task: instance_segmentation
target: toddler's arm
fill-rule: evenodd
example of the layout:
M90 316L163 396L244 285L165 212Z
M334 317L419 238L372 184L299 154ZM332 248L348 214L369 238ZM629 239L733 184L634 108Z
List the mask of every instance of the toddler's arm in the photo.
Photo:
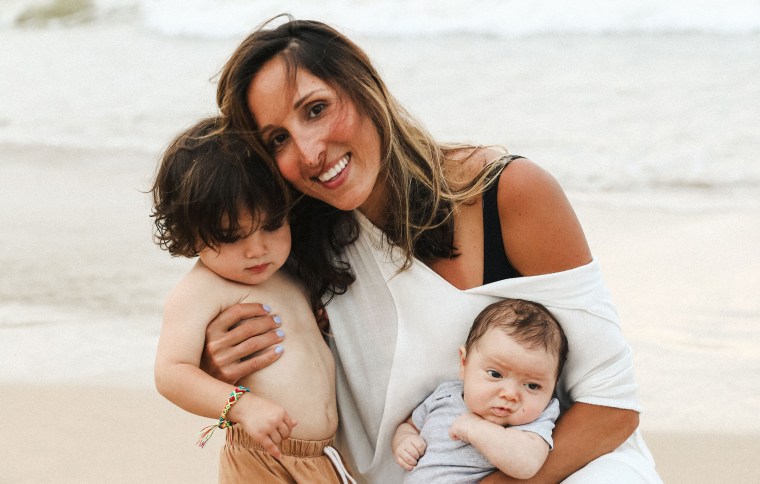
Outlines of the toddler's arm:
M213 284L213 280L191 272L178 285L169 296L165 305L164 318L155 364L155 382L158 391L171 402L189 412L202 416L218 419L234 386L211 377L199 368L206 326L219 311L219 292ZM275 457L280 456L279 444L288 437L296 424L282 407L262 398L251 394L244 394L225 416L229 421L240 424L245 431L260 443Z
M536 433L510 428L506 428L483 419L475 414L468 412L457 418L450 428L449 432L452 439L464 441L472 445L490 462L504 473L518 479L527 479L535 475L542 466L548 456L549 446L545 440Z
M398 426L392 441L392 450L398 464L408 471L412 470L426 450L426 442L419 436L419 431L413 423L411 417Z

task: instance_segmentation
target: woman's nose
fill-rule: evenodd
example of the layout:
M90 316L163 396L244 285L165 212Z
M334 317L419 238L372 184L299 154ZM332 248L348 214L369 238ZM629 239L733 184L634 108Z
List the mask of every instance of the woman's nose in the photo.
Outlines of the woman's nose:
M317 133L310 133L306 132L297 137L294 136L295 143L297 147L302 163L310 168L315 168L324 164L325 160L325 152L324 145Z

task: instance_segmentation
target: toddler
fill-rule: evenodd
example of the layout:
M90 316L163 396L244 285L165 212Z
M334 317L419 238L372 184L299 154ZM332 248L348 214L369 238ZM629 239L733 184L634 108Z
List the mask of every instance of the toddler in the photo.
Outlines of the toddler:
M338 423L333 358L316 324L311 297L286 267L291 247L287 189L257 155L237 135L220 132L220 118L208 118L178 136L163 155L152 190L157 243L175 256L198 257L197 262L172 290L166 302L155 366L155 380L158 391L179 407L198 415L217 418L219 423L206 429L199 444L203 444L215 427L229 429L220 464L220 482L353 482L332 445ZM272 308L277 308L278 338L288 334L288 353L279 345L273 350L283 354L274 364L241 379L237 387L215 379L199 369L207 324L228 306L247 301L267 301Z

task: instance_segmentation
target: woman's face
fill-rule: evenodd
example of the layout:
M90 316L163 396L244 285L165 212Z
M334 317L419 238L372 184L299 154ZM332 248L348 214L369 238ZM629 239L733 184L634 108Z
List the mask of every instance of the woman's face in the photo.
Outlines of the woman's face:
M297 69L294 84L288 77L284 62L278 56L266 63L253 79L248 92L248 107L256 119L261 137L274 155L282 176L302 192L342 210L358 209L370 218L379 210L381 188L376 185L380 168L380 142L377 130L369 118L361 114L347 96L304 69Z

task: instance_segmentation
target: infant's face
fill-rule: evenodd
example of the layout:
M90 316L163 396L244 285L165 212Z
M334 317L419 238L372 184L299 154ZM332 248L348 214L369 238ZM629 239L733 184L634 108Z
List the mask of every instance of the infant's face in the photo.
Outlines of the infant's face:
M554 390L557 359L542 349L532 349L524 347L501 329L491 329L466 353L464 348L460 348L461 362L460 376L464 383L464 399L469 410L487 420L502 426L509 426L525 424L537 419L550 401Z

